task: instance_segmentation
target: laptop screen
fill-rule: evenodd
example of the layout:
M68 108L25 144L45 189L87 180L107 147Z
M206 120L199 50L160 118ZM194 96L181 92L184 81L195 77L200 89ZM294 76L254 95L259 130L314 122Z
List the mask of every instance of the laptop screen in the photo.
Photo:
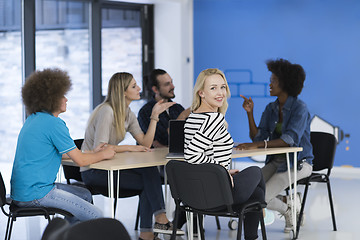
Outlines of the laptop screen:
M169 153L183 153L184 151L184 128L185 120L170 120L169 123Z

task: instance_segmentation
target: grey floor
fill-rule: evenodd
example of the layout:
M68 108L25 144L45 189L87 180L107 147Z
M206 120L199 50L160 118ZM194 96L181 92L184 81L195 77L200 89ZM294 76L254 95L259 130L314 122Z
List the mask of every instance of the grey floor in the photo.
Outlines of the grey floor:
M360 237L355 235L358 231L359 224L360 206L356 203L360 198L360 169L344 168L333 168L331 183L335 207L335 211L338 231L333 232L326 187L326 184L314 184L310 187L306 210L306 221L300 232L299 239L349 240L354 239L360 239ZM12 236L12 240L40 239L43 231L48 223L43 218L37 217L31 217L33 218L19 219L14 224ZM121 199L117 211L116 216L125 226L133 239L137 239L139 233L134 230L135 217L138 200L137 196L133 198ZM205 219L205 237L209 240L219 240L236 239L236 231L229 230L228 225L229 218L220 218L221 225L222 229L217 231L214 217L208 216ZM290 235L283 233L284 220L275 214L275 222L270 225L266 226L267 235L268 239L275 240L290 239ZM94 199L96 205L103 209L106 215L110 213L109 204L109 199L99 196L95 196ZM0 163L0 168L8 190L11 168L10 164ZM0 239L3 239L6 226L6 217L0 212ZM235 166L240 169L251 163L240 163ZM172 212L174 207L171 203L167 212ZM169 239L169 236L160 235L160 239ZM177 238L178 240L187 239L187 236ZM299 191L304 191L302 186Z

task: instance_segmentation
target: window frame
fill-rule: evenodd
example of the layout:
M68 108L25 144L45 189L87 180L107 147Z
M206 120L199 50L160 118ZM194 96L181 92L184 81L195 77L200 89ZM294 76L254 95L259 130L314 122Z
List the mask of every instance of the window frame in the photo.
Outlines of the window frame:
M154 8L153 4L142 4L108 1L88 0L73 0L71 1L89 2L89 19L90 47L90 87L91 99L89 99L90 103L90 109L94 109L99 104L103 101L101 82L101 26L101 12L102 8L132 9L140 10L141 14L142 42L142 70L143 74L149 73L154 67ZM22 63L22 80L24 84L26 78L36 69L35 48L35 16L36 18L35 10L36 0L21 0L21 19ZM143 98L147 98L147 91L143 91ZM146 89L144 81L143 82L142 89ZM24 114L24 120L26 117L25 112Z

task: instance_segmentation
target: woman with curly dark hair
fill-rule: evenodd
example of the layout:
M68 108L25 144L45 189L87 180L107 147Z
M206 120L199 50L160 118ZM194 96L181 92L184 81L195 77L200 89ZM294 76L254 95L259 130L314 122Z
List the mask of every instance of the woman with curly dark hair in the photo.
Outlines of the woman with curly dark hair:
M268 148L275 147L302 147L303 151L298 153L297 176L297 180L308 177L312 172L312 146L310 142L310 114L304 102L296 97L301 93L305 79L305 73L302 67L297 64L293 64L286 60L282 59L277 60L270 60L266 62L268 69L271 73L270 84L270 95L277 97L276 101L269 103L263 112L259 126L255 124L253 113L254 104L251 98L247 98L242 96L244 100L243 107L247 113L251 138L254 143L244 143L237 146L237 149ZM265 199L268 209L275 210L281 213L285 218L286 223L284 231L287 232L291 231L293 225L291 204L288 198L280 195L289 185L286 161L286 154L267 156L265 164L262 170L266 184L266 190ZM297 216L299 214L301 204L298 202ZM300 201L300 197L296 198Z
M112 158L116 152L110 147L105 147L101 145L93 152L83 153L76 147L73 140L70 136L69 131L64 121L57 116L66 111L66 107L67 99L65 95L69 90L71 86L71 82L67 73L58 69L44 69L46 70L33 72L27 79L22 89L22 96L27 112L30 116L26 120L22 128L18 137L17 147L13 167L11 181L11 197L15 204L22 207L31 207L36 206L53 207L65 210L73 214L75 216L68 219L71 223L102 217L102 211L92 204L92 197L90 192L85 188L59 183L55 183L57 173L61 163L62 155L66 154L75 162L79 165L83 166L103 160Z

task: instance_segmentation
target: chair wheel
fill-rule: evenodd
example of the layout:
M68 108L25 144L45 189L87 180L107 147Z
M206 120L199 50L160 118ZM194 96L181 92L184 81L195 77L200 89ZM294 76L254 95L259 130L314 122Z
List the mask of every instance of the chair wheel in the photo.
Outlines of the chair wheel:
M229 229L234 230L236 230L238 226L238 222L235 220L229 220L228 225Z

